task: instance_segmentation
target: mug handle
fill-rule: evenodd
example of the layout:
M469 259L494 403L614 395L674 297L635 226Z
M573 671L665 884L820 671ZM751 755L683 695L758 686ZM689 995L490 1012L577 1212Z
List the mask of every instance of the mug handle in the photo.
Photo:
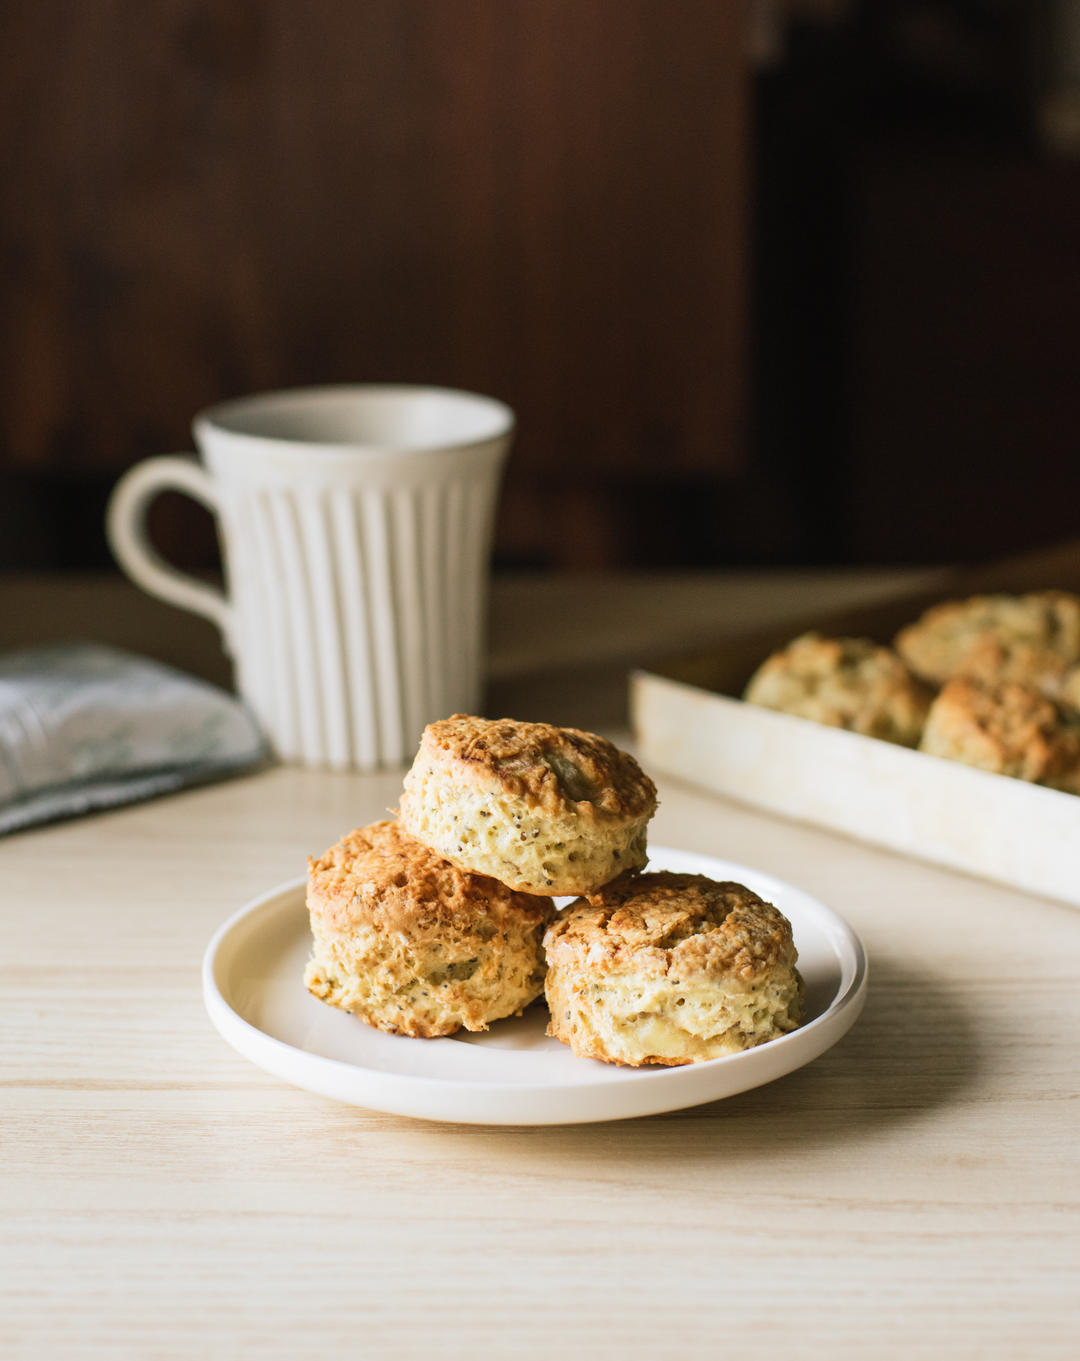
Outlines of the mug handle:
M220 514L220 503L210 475L193 459L176 454L146 459L127 471L114 487L107 505L106 532L111 550L122 568L133 581L149 593L179 608L203 615L217 625L228 639L231 611L224 594L169 565L154 549L147 534L146 519L149 505L162 490L178 490L198 501L215 515Z

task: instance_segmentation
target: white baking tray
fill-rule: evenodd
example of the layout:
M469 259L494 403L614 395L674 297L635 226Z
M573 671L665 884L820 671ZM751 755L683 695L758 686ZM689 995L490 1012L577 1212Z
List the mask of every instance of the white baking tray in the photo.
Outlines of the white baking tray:
M647 770L681 777L718 794L907 854L1080 907L1080 796L1048 789L753 705L736 698L755 666L801 628L782 636L746 635L705 652L631 675L631 713L641 760ZM1076 590L1080 584L1080 544L984 570L960 574L938 598L960 597L982 590L1025 590L1051 586ZM932 598L922 595L803 625L833 634L856 633L887 642L900 624L916 617Z
M679 776L720 794L907 854L1080 906L1080 798L755 706L652 673L638 672L632 676L632 712L641 762L647 770Z

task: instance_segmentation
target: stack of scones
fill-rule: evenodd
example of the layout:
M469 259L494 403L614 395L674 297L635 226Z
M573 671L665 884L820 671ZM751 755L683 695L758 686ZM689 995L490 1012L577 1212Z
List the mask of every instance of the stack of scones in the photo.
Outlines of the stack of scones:
M743 697L751 703L916 748L926 753L1072 793L1080 793L1080 596L1050 589L1021 595L982 595L936 605L898 633L891 648L861 638L830 638L808 632L766 660L749 682Z
M738 1052L794 1029L800 1021L803 991L790 924L777 909L740 884L690 874L642 873L647 862L646 830L656 807L656 788L634 759L598 735L544 724L456 716L428 725L404 785L397 821L383 821L350 833L318 859L309 860L308 905L314 944L304 981L314 996L384 1031L425 1038L486 1029L494 1021L519 1013L544 992L550 1012L548 1032L580 1056L629 1065L679 1065ZM561 913L553 899L577 895Z

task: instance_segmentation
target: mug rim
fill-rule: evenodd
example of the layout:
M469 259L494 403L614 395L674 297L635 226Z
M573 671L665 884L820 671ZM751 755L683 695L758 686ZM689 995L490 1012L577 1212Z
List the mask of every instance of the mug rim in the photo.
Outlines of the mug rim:
M316 456L323 453L380 455L388 453L425 453L448 452L481 446L506 439L515 432L517 420L513 409L500 399L463 389L434 384L392 383L355 383L344 382L266 390L222 400L200 411L193 419L192 428L197 441L206 431L213 431L230 439L256 446L271 445L303 448ZM466 400L486 407L498 421L493 431L474 438L447 441L435 440L389 446L382 444L323 439L299 439L284 435L248 431L223 423L233 413L242 414L246 408L262 408L292 401L315 401L324 396L343 396L348 394L363 396L376 395L429 394Z

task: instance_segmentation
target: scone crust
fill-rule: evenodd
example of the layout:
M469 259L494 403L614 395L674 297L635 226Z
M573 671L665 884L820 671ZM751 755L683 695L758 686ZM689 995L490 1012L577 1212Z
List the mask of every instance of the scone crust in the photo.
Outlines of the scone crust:
M931 698L930 691L893 651L864 638L828 637L812 632L802 635L763 663L747 685L744 697L748 702L814 721L909 746L918 744Z
M575 902L549 926L544 940L549 970L545 989L551 1014L548 1033L569 1045L577 1055L633 1066L648 1064L677 1065L741 1051L795 1028L801 1016L802 986L790 924L778 910L740 883L715 881L703 876L661 872L620 878L592 900Z
M393 821L384 821L350 832L320 857L309 859L307 901L315 944L304 982L319 999L354 1013L373 1026L396 1033L426 1037L451 1034L461 1028L483 1031L491 1021L520 1011L543 990L542 931L555 910L550 899L516 893L494 879L460 870L409 836Z
M351 831L320 857L308 859L308 907L332 929L339 930L365 923L385 932L402 931L418 942L439 940L448 930L470 930L481 915L500 929L508 922L546 922L553 909L544 899L514 892L492 878L462 870L407 834L397 821L385 820Z
M509 719L488 720L460 714L430 724L424 731L420 752L450 768L462 785L496 786L500 791L523 802L529 810L556 816L572 803L578 816L602 822L604 818L633 820L651 816L656 806L656 787L632 757L601 736L575 729Z
M1080 793L1080 715L1054 703L1036 687L1012 682L987 686L973 680L955 679L945 686L931 708L920 749L926 753L1073 793Z
M656 807L656 788L631 756L596 734L551 725L457 715L426 727L416 758L406 777L400 803L400 823L413 836L462 868L494 877L519 892L566 896L594 891L627 869L641 869L646 862L646 826Z
M1033 684L1055 694L1068 667L1080 661L1080 596L1062 591L1044 591L1018 595L981 595L936 605L897 635L894 646L915 673L938 685L957 677L987 682L1010 681Z

